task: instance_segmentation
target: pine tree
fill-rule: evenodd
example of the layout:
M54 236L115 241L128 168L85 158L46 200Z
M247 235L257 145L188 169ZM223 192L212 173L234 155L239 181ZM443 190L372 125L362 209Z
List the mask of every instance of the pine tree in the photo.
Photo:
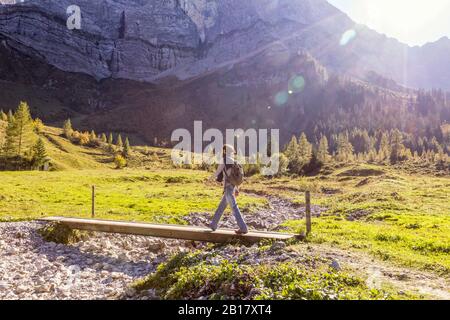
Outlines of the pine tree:
M108 137L108 144L112 145L113 143L113 135L111 132Z
M71 121L72 120L68 119L64 122L63 127L63 131L66 138L70 139L72 137L73 131L74 131L72 127Z
M342 133L338 135L337 158L338 161L347 161L352 159L353 157L353 147L351 143L349 141L348 134L346 133Z
M8 122L8 117L6 113L5 114L3 110L0 110L0 120L2 120L6 122L7 120Z
M47 155L44 143L42 139L40 137L33 148L33 162L34 166L38 168L44 164L47 157Z
M35 135L33 131L33 124L28 105L26 102L20 102L18 109L14 115L15 121L14 120L17 131L18 149L18 156L22 155L22 153L27 147L31 147L35 142Z
M323 163L323 164L328 162L329 158L329 151L328 140L326 136L324 135L323 134L320 140L317 152L317 158L319 162Z
M93 141L97 140L97 137L94 130L92 130L90 134L90 140Z
M120 148L124 147L123 146L123 143L122 138L120 134L118 134L116 142L116 146Z
M129 157L129 156L131 152L131 150L128 137L126 137L124 146L123 151L122 153L125 158Z
M401 133L398 129L396 129L391 132L391 139L390 144L391 148L390 157L390 162L394 164L398 162L399 161L403 160L402 156L405 148L403 144L403 137Z
M102 133L101 137L101 141L104 143L106 143L107 142L107 138L105 133Z

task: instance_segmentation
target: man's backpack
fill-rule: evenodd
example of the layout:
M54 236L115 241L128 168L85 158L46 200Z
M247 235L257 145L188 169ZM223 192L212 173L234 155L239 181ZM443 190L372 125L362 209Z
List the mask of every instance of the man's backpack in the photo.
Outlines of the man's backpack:
M241 185L243 183L244 179L244 171L242 167L239 163L235 162L231 165L225 165L224 173L225 173L228 182L232 184L232 185L236 187ZM230 173L228 174L227 172L229 168Z

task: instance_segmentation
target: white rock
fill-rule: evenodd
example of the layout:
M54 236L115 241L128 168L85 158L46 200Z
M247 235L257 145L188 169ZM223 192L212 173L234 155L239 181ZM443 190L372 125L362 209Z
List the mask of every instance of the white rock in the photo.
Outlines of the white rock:
M0 290L8 290L10 287L11 286L7 283L2 281L1 283L0 281Z
M101 270L103 268L103 264L101 263L97 263L93 265L93 268L96 270Z
M128 260L129 258L127 254L125 253L121 253L120 255L119 253L118 259L123 260Z
M136 290L133 288L129 288L125 291L125 295L128 297L132 297L136 294Z
M20 285L15 289L15 293L17 294L21 294L25 292L29 291L29 288L24 285Z
M337 271L340 271L341 269L339 262L335 260L333 260L330 265L330 267Z
M46 293L50 291L50 286L48 285L43 284L34 289L35 293Z

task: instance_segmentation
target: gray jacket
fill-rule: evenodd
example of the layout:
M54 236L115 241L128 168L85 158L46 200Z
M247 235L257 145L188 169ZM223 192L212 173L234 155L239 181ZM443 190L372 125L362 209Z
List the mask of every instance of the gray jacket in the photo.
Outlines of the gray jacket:
M216 180L223 171L225 173L225 167L226 169L225 163L220 163L216 171L213 176L214 180L215 178ZM231 174L231 168L228 168L225 174L223 174L223 180L224 188L228 187L233 185L227 181L227 175ZM226 164L230 165L235 163L235 161L233 158L229 157L228 156L225 160Z

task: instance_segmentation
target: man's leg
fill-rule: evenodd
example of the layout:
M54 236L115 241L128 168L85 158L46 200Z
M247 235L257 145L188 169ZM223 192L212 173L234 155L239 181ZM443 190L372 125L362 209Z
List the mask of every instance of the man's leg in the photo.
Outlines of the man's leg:
M234 216L241 232L243 233L247 233L248 229L246 223L245 223L238 206L236 200L234 193L234 188L227 188L225 192L225 195L230 206L232 210Z
M213 231L217 230L218 226L218 224L227 206L227 200L225 194L224 194L219 205L209 226Z

